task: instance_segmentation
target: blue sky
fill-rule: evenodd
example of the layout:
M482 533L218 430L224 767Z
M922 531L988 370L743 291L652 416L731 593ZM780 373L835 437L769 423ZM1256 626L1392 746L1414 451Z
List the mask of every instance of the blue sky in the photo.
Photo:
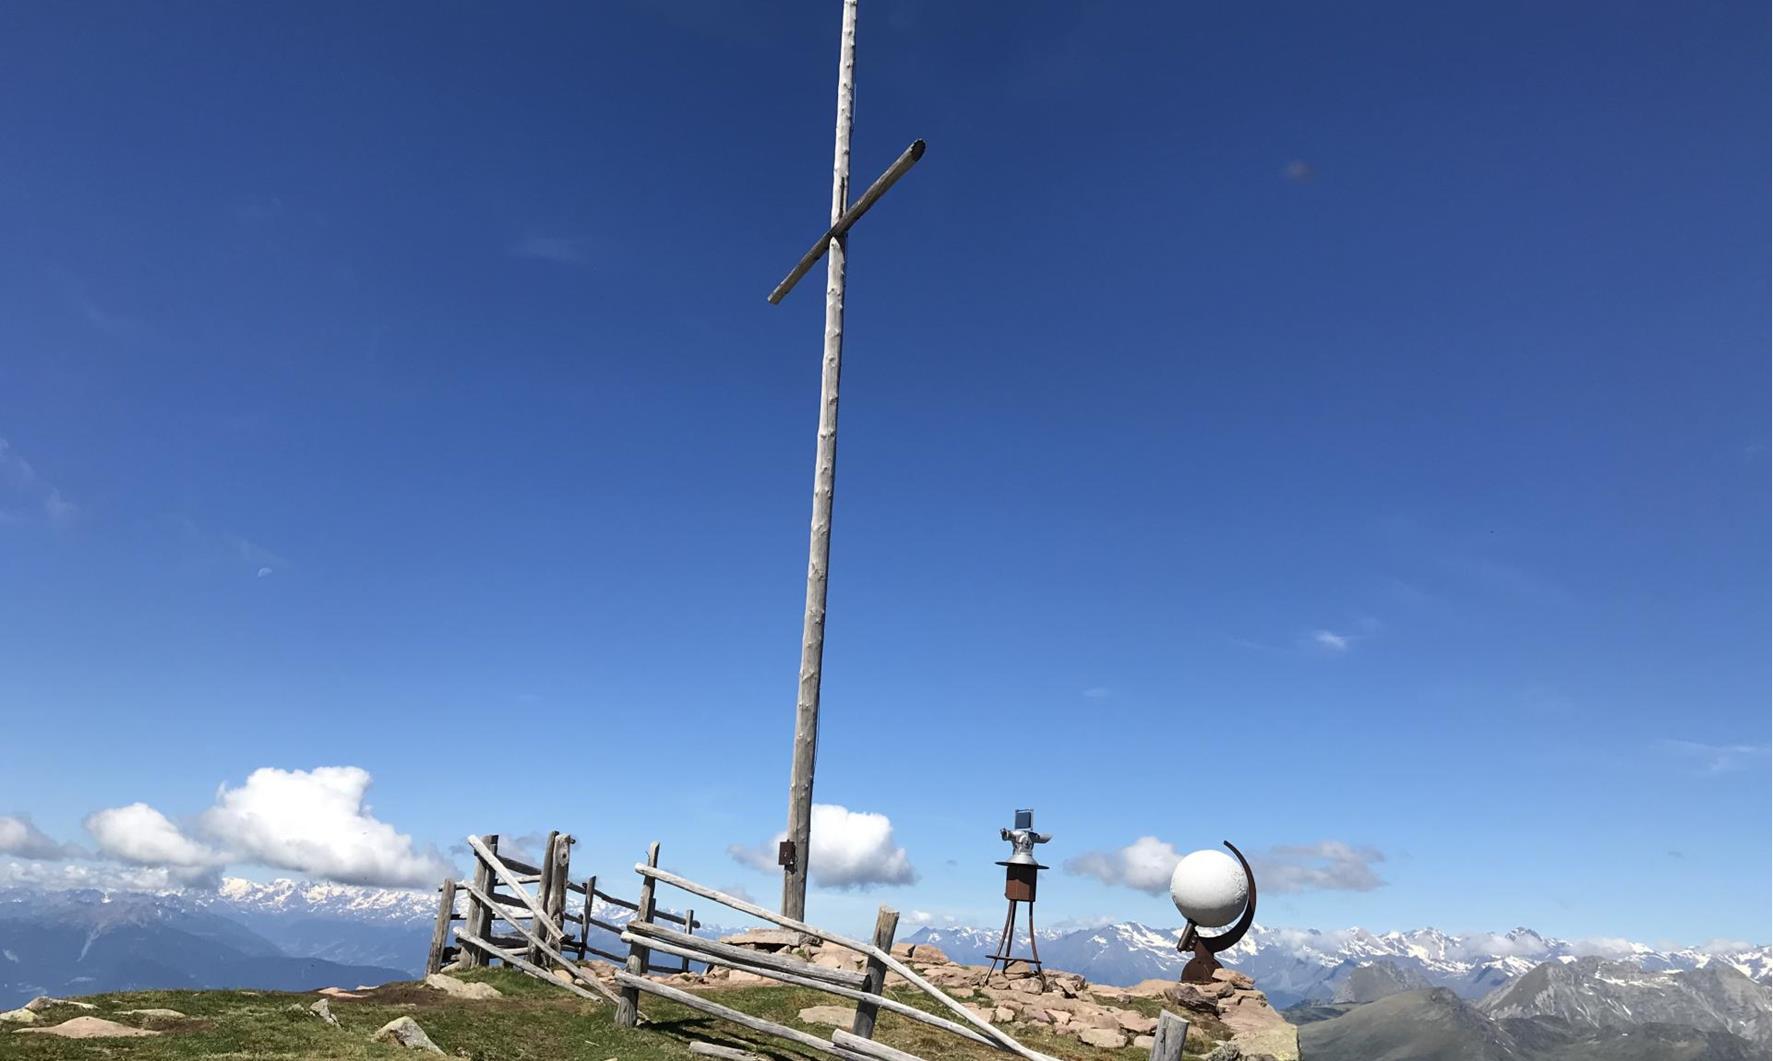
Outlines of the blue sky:
M1767 13L1747 5L1023 5L863 2L854 167L864 183L918 136L930 153L854 235L818 799L887 818L916 883L818 892L813 915L861 925L877 902L988 923L1001 913L998 827L1025 804L1052 833L1041 918L1178 920L1166 899L1060 868L1074 858L1126 879L1140 837L1184 851L1231 839L1263 859L1268 923L1501 929L1683 941L1769 938ZM277 822L307 804L287 772L346 765L338 822L379 822L443 852L469 831L573 830L582 868L613 874L660 838L667 866L774 901L778 884L728 849L766 844L784 821L823 307L815 281L773 308L763 298L826 221L837 6L690 2L665 5L13 5L0 13L0 439L0 810L91 856L177 861L187 840L246 875L291 873ZM633 750L657 765L643 801L627 794Z

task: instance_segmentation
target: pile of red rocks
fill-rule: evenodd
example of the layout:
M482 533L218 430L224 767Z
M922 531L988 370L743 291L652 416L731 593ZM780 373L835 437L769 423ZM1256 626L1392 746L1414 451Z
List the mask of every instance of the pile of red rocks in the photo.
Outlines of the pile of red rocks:
M1135 999L1151 999L1190 1021L1190 1053L1206 1053L1217 1049L1221 1058L1240 1056L1248 1061L1299 1061L1297 1032L1269 1003L1246 975L1221 969L1211 984L1196 985L1151 979L1129 988L1090 984L1079 974L1049 970L1039 975L1029 964L1015 960L999 971L951 962L940 949L926 944L898 944L892 952L926 980L1012 1033L1017 1026L1036 1026L1101 1049L1148 1048L1158 1020L1125 1003ZM724 938L725 942L771 952L786 952L824 967L860 970L865 960L853 951L779 929L762 929ZM716 968L699 977L671 977L710 984L774 983L754 974ZM887 986L904 985L902 978L889 974Z

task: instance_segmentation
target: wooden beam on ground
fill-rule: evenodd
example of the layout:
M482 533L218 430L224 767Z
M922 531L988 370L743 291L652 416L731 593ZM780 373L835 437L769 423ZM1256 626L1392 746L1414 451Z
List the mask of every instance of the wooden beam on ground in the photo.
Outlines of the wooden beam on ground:
M668 884L786 928L810 935L880 960L886 967L943 1004L947 1008L1005 1050L1031 1061L1058 1061L1052 1057L1030 1049L943 992L894 956L869 944L824 931L799 920L779 914L645 863L636 863L635 870L643 876Z
M864 1056L882 1061L924 1061L924 1059L909 1053L839 1029L832 1029L832 1041L839 1046L848 1049Z
M890 953L899 918L899 913L883 905L878 908L876 925L872 942L877 949ZM852 1034L865 1039L872 1038L879 1006L876 1002L863 1001L858 1005L851 1029ZM887 970L885 965L870 956L865 967L863 989L873 995L883 994Z
M724 960L686 947L682 948L660 941L654 941L651 949L664 953L687 957L710 964L738 969L787 984L819 991L858 1002L869 1001L878 1007L901 1015L911 1020L937 1028L991 1049L1003 1050L1002 1045L969 1028L890 997L873 995L861 990L801 977L765 967Z
M617 973L616 979L625 989L652 994L755 1031L781 1038L816 1051L843 1056L831 1043L810 1034L729 1008L692 993L625 972Z
M736 1048L723 1046L696 1040L689 1043L689 1052L694 1055L718 1058L728 1061L769 1061L762 1055Z

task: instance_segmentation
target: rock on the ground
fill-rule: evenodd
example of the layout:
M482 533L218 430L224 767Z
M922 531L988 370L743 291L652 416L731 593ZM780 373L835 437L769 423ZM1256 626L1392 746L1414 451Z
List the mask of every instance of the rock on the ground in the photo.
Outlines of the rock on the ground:
M354 992L335 986L319 989L316 993L327 997L339 999L358 999L366 996L361 993Z
M490 984L476 982L472 983L438 973L434 973L426 976L424 982L426 986L441 991L453 998L480 1000L496 999L503 997L501 992Z
M331 1012L329 999L321 998L308 1007L307 1012L331 1026L338 1027L339 1023L337 1019Z
M1119 1031L1103 1028L1092 1028L1083 1029L1078 1036L1079 1040L1087 1045L1108 1049L1118 1049L1126 1046L1128 1042L1127 1037Z
M10 1011L0 1012L0 1023L25 1024L35 1023L39 1018L36 1012L27 1007L23 1007Z
M740 946L745 946L770 951L777 951L799 946L803 940L800 932L780 928L754 928L721 938L720 942Z
M136 1015L152 1019L175 1020L185 1019L186 1015L179 1011L166 1008L140 1008L120 1011L122 1015Z
M848 1028L852 1026L855 1016L855 1011L849 1008L833 1005L818 1005L799 1010L798 1017L800 1021L809 1025Z
M40 1012L52 1006L69 1006L89 1011L97 1008L91 1003L75 1000L57 998L49 996L37 996L25 1004L24 1009L34 1012Z
M406 1048L442 1054L443 1052L410 1016L402 1016L385 1024L370 1037L371 1041L398 1045Z
M945 953L935 946L930 944L920 943L912 946L909 952L910 959L917 962L940 964L948 963L949 959Z
M158 1031L133 1027L93 1016L82 1016L52 1026L42 1027L29 1027L18 1029L17 1034L45 1034L68 1038L137 1037L157 1036L163 1033Z

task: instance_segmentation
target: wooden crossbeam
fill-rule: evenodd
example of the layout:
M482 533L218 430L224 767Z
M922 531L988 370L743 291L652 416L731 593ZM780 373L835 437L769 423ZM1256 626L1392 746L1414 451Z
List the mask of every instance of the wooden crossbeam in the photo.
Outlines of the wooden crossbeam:
M768 302L777 305L827 252L832 240L843 237L880 198L923 157L926 147L925 140L915 140L838 220L832 224L769 295Z

